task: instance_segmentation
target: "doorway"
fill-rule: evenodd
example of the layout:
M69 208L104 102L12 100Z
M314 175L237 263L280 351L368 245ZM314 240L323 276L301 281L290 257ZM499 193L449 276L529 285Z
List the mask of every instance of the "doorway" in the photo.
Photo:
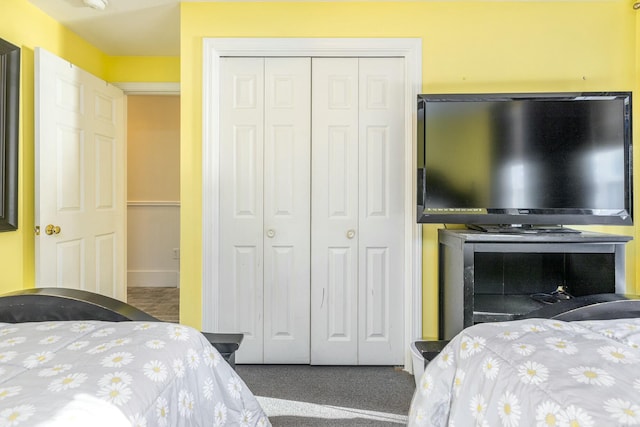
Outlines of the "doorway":
M218 183L219 171L220 142L217 132L220 123L219 84L221 58L238 56L345 57L400 57L404 60L405 80L404 126L405 132L404 179L404 189L403 193L405 218L404 225L404 264L405 277L402 284L404 291L404 327L402 332L405 352L404 363L408 370L411 366L409 343L421 335L422 310L421 303L421 257L422 249L420 229L413 217L415 202L414 186L415 132L415 97L421 86L421 42L417 39L205 39L203 95L206 115L203 120L203 187L208 189L203 195L203 229L203 329L218 330L220 322L215 306L219 300L221 285L217 277L219 248L217 238L220 231L217 219L221 203Z
M179 290L180 254L179 243L180 199L179 183L180 131L180 98L178 93L150 94L138 87L134 93L125 92L127 97L127 294L129 303L164 321L179 322ZM154 84L149 84L149 91L154 90Z

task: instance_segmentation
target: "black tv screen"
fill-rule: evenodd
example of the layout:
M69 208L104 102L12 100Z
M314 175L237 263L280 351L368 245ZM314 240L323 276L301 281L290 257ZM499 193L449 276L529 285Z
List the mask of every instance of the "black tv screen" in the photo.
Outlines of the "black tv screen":
M418 222L425 223L512 225L581 225L598 224L631 225L632 219L631 92L608 92L607 93L485 94L448 95L424 94L418 96Z

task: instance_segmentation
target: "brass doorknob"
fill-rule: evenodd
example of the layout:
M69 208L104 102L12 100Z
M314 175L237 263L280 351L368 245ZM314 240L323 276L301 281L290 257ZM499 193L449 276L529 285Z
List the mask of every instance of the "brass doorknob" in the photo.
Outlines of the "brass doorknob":
M45 233L48 235L56 234L56 235L60 233L61 229L59 226L55 226L51 224L48 224L45 229Z

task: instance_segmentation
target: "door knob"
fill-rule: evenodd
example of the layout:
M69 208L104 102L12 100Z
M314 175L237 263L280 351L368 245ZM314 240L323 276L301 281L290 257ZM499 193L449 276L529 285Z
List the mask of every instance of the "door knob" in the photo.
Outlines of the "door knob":
M59 234L61 230L62 229L58 226L55 226L51 224L48 224L45 229L45 233L48 235Z
M273 238L275 235L275 230L271 229L269 229L266 233L267 237L269 238Z
M351 229L347 231L346 236L348 239L352 239L354 238L356 233L355 230Z

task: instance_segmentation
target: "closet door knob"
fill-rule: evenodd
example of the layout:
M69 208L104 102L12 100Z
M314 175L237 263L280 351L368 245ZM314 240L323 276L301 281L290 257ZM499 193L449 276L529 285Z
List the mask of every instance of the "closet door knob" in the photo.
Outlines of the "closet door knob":
M356 233L355 230L351 229L347 231L346 236L348 239L352 239L354 238Z
M269 238L273 238L275 235L275 230L271 229L269 229L266 233L267 237Z

